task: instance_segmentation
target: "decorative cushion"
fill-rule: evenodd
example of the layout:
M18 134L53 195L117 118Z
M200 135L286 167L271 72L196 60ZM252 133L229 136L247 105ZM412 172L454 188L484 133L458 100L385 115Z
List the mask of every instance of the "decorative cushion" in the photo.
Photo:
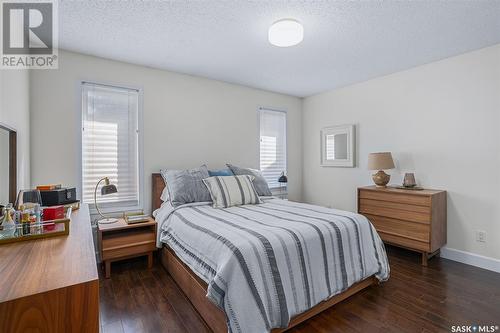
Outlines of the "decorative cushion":
M240 175L238 176L217 176L204 179L203 181L208 189L212 198L214 208L225 208L233 206L241 205L262 203L254 187L253 180L255 176L247 175Z
M255 177L253 182L256 190L259 196L273 196L268 186L267 182L260 171L255 169L247 168L243 168L229 164L226 164L231 170L235 175L251 175Z
M207 171L209 172L210 177L215 176L232 176L234 175L230 168L223 168L225 169L211 170Z
M203 164L201 167L187 170L161 170L161 173L168 188L170 203L171 201L172 206L176 207L183 204L194 202L202 202L211 201L210 193L204 184L202 179L209 177L207 166Z

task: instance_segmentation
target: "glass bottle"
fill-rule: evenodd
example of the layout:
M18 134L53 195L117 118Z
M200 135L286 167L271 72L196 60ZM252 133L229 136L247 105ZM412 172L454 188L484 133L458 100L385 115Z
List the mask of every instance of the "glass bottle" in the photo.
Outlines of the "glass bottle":
M2 229L0 232L0 237L3 238L13 238L16 230L16 226L12 217L13 212L13 208L10 204L5 210L2 223L1 222Z

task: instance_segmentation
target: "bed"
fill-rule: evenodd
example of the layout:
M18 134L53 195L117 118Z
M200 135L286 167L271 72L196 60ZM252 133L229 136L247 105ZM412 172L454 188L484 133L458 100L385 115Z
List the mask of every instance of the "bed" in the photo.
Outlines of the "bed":
M161 201L160 196L165 186L161 173L156 173L152 175L153 189L153 210L158 223L161 263L169 273L211 329L215 332L282 332L293 327L365 288L389 278L389 268L383 244L371 224L361 215L310 205L290 202L274 198L263 198L263 204L216 209L205 203L190 204L174 208Z

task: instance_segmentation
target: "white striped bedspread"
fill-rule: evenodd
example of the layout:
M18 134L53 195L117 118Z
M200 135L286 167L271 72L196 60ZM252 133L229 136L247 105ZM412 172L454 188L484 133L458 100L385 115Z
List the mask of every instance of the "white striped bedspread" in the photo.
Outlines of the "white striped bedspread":
M201 278L208 284L207 297L226 313L229 332L268 332L273 328L286 328L292 317L345 290L355 283L373 275L383 282L389 278L389 267L384 245L370 222L362 215L318 206L287 201L275 198L268 198L261 204L215 209L208 203L183 205L174 209L165 202L155 215L160 227L160 241L165 243Z

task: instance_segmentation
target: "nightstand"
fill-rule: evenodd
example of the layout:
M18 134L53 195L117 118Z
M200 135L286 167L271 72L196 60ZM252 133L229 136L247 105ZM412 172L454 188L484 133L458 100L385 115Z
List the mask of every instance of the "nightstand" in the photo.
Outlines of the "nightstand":
M390 244L420 252L422 256L422 265L427 266L428 259L439 252L440 248L446 243L447 223L447 214L446 191L434 190L414 190L400 189L388 187L384 188L373 186L358 188L358 212L366 216L374 226L383 241Z
M129 258L148 255L148 268L152 268L153 258L153 252L156 251L156 235L157 223L152 217L148 220L150 221L132 224L127 224L124 219L119 219L116 223L98 225L98 236L101 260L105 266L105 277L109 279L111 271L111 262L117 261Z

